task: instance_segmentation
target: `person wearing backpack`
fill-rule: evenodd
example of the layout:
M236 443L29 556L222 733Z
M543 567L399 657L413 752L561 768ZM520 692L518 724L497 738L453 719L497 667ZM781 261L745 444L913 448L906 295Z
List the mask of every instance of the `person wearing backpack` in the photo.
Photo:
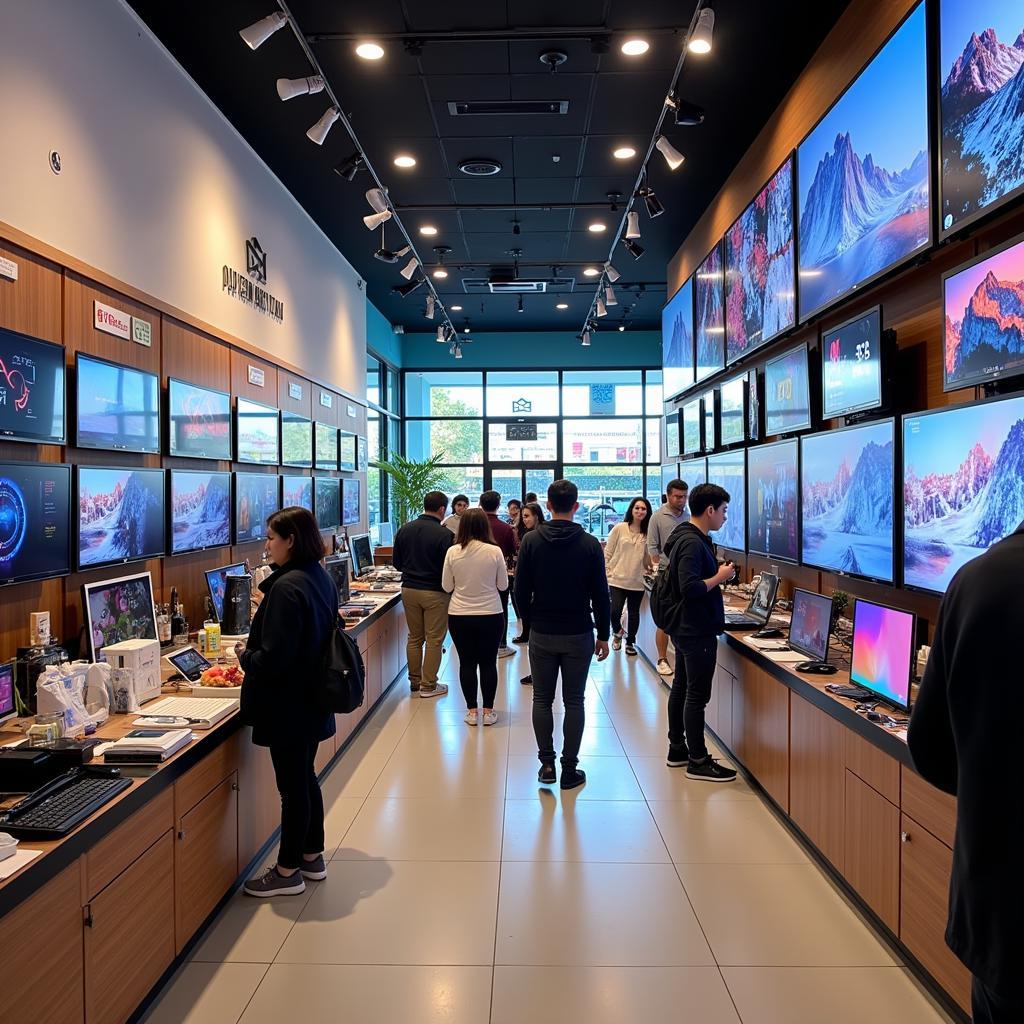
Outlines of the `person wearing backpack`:
M273 572L258 585L263 594L245 645L234 648L244 673L240 709L243 720L252 726L254 744L269 747L282 806L280 847L276 864L244 883L246 894L263 898L304 892L306 879L326 879L323 801L314 765L318 745L336 732L335 714L319 709L317 686L323 673L325 652L338 618L338 587L320 563L326 552L317 521L309 510L290 506L275 513L267 520L266 548Z
M663 504L651 516L646 535L648 551L657 571L661 573L667 566L667 556L664 548L668 538L677 527L688 518L686 508L688 493L688 484L679 478L668 482ZM655 622L656 628L655 641L657 652L656 671L663 676L671 676L672 670L667 659L667 651L669 634Z

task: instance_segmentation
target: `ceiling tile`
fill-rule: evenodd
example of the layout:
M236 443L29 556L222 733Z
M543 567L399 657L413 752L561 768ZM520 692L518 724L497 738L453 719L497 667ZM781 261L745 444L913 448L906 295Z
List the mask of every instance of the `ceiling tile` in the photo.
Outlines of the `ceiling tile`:
M513 140L515 161L514 166L517 177L575 177L582 143L582 136L556 136L541 138L518 136Z

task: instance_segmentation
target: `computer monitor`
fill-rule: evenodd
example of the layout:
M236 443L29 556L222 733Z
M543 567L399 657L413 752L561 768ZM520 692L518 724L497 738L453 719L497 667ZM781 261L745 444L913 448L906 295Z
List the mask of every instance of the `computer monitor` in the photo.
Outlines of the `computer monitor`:
M832 615L832 601L829 597L797 588L794 591L792 615L788 644L790 648L806 656L813 662L827 662Z
M763 572L746 609L748 613L760 617L766 624L771 615L776 601L779 584L779 577L773 573Z
M350 557L346 554L340 553L326 557L324 563L324 568L335 583L338 589L338 597L339 605L347 603L350 597L349 575L350 571Z
M16 710L14 692L14 662L10 661L0 664L0 723L8 719L16 716Z
M349 536L349 544L353 575L356 578L370 571L374 566L372 548L368 533Z
M858 599L855 604L850 678L851 682L867 690L885 702L903 711L909 710L909 692L914 656L916 621L913 613Z
M227 576L245 573L245 563L235 563L206 571L205 576L210 598L219 622L223 620L223 610Z
M393 524L389 522L380 522L378 526L379 545L385 547L389 547L393 546L394 538L394 531Z
M152 580L149 571L128 576L82 585L82 599L86 638L90 657L94 661L102 659L102 649L108 645L131 639L158 639Z

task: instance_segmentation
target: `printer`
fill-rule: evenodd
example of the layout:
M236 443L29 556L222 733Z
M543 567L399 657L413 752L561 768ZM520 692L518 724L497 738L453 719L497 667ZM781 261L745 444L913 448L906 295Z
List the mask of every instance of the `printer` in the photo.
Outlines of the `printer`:
M111 668L111 678L114 695L114 705L111 709L111 713L127 713L137 711L141 704L160 695L161 689L160 660L160 645L157 639L131 639L103 646L103 656Z

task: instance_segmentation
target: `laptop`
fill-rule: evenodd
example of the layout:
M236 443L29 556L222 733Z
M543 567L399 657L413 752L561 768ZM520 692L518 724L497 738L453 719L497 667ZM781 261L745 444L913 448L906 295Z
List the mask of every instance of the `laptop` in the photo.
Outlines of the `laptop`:
M727 630L755 630L763 628L772 614L776 600L779 583L779 577L769 572L762 572L759 582L745 610L741 612L729 611L725 613L725 625Z

